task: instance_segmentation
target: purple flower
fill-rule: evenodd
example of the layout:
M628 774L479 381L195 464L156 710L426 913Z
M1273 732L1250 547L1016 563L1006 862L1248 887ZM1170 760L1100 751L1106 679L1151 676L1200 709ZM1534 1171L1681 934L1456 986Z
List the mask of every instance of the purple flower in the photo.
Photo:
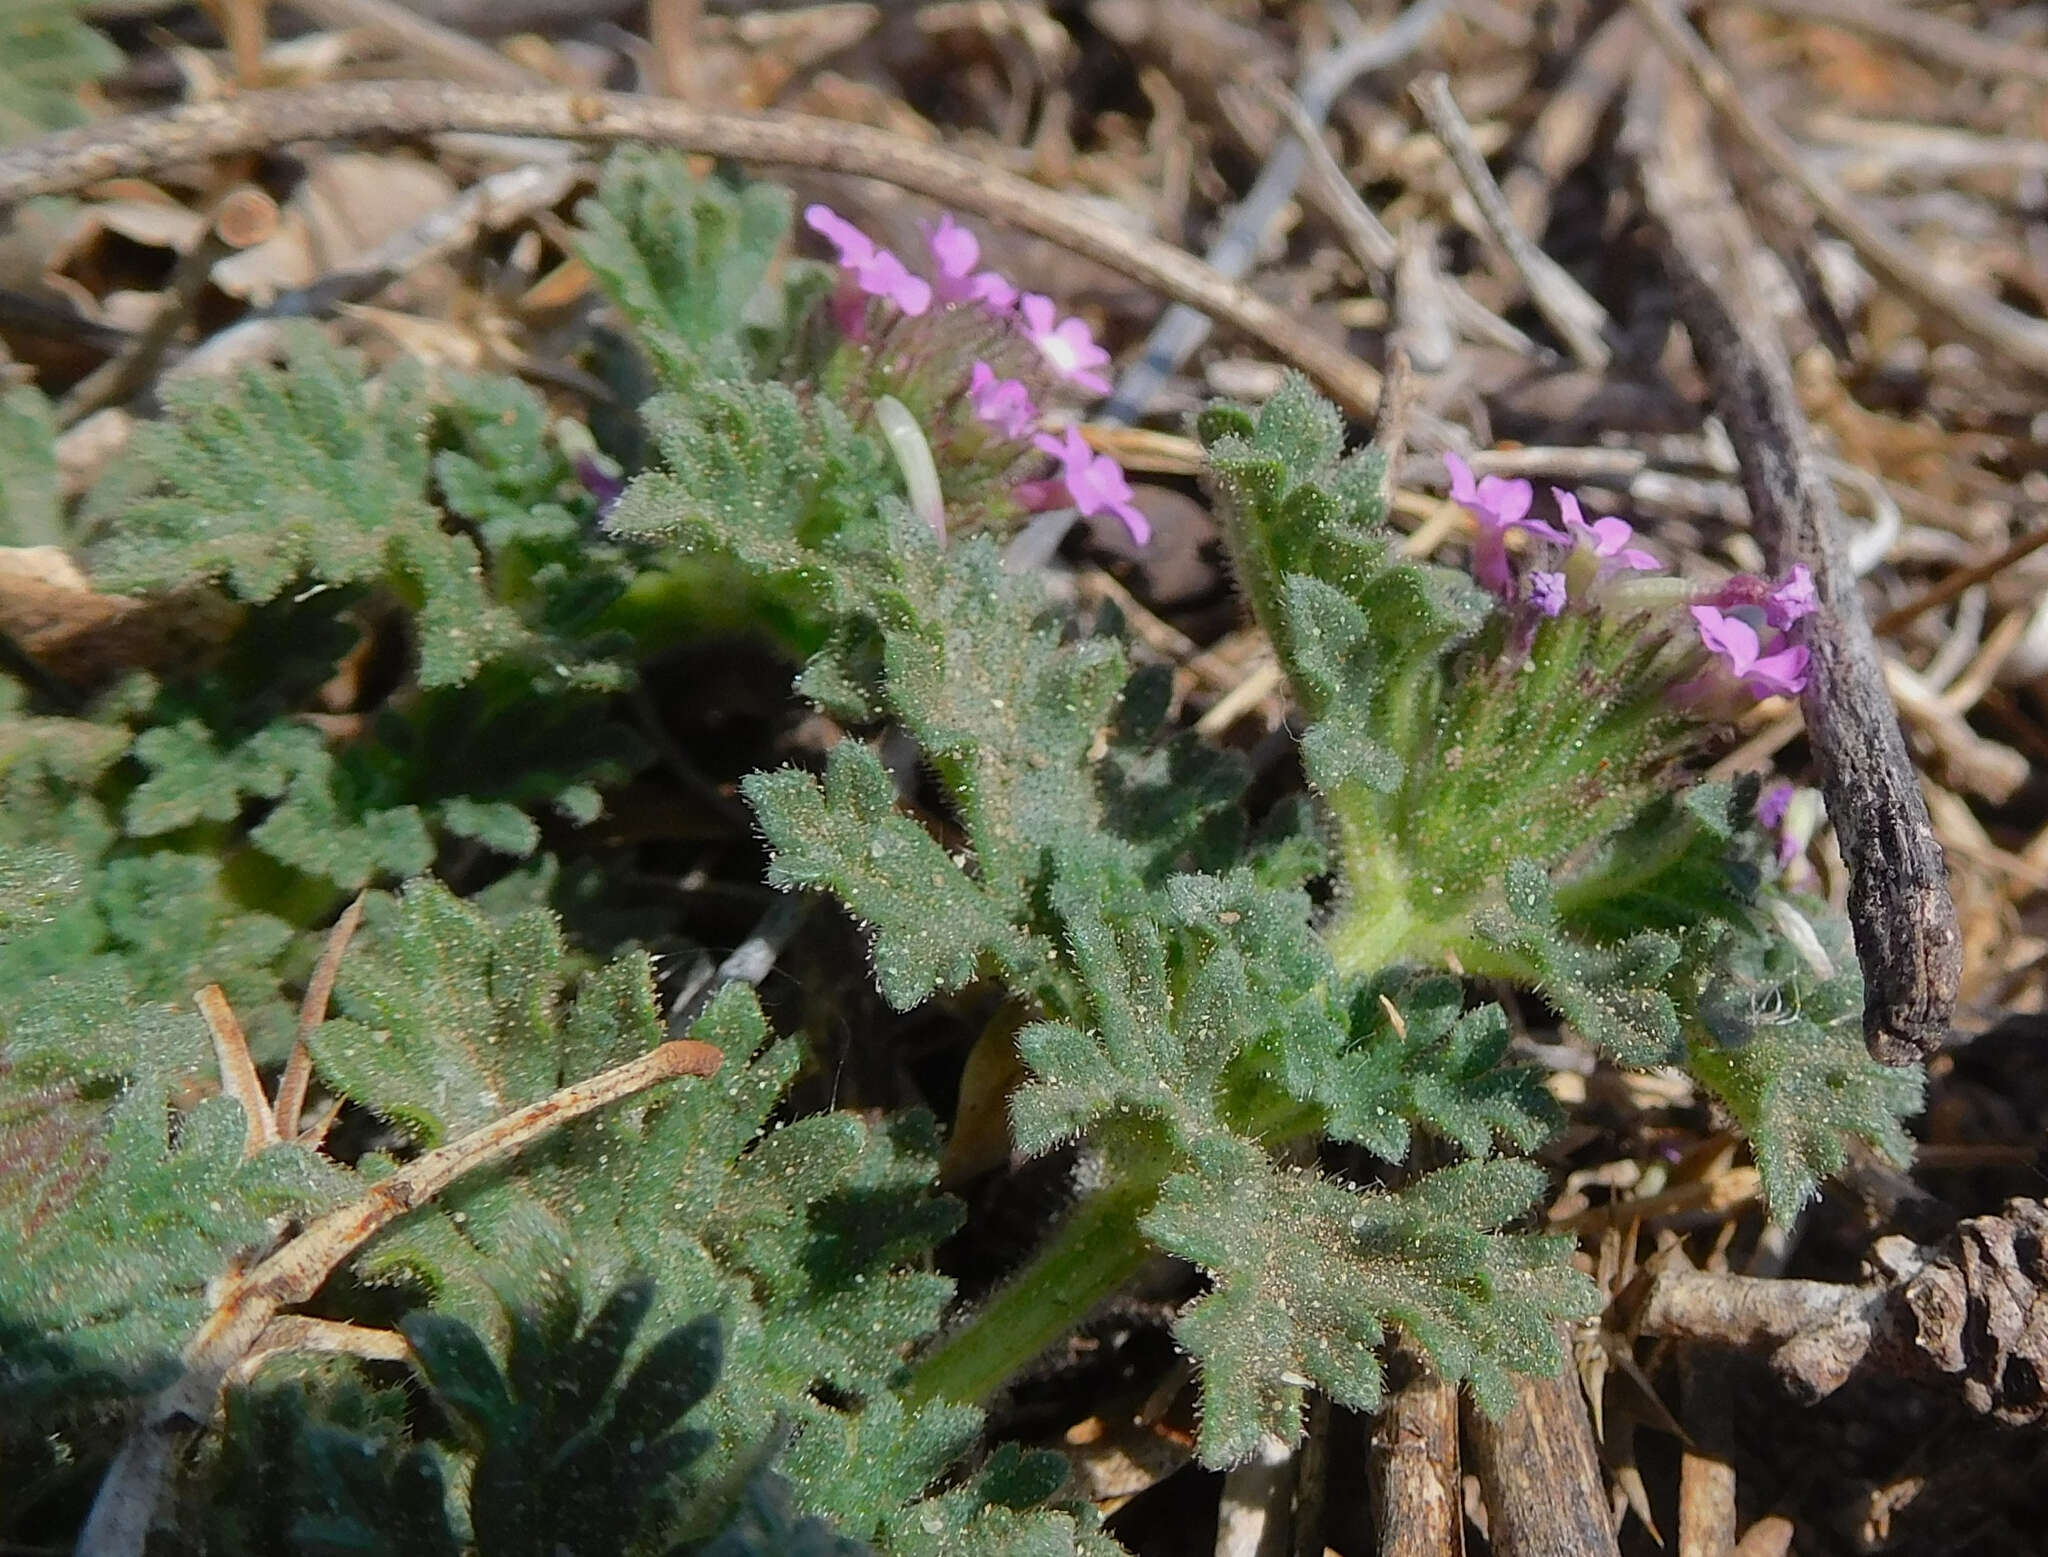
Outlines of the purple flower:
M1021 380L999 377L985 361L977 361L973 367L968 390L976 417L1011 439L1021 439L1030 434L1036 423L1038 411L1033 403L1027 386Z
M1077 428L1069 427L1060 439L1041 433L1033 439L1034 445L1060 462L1059 482L1083 517L1109 512L1121 519L1139 547L1149 542L1150 524L1136 505L1124 471L1112 457L1092 451Z
M1766 651L1756 628L1739 616L1708 605L1697 605L1690 608L1705 646L1724 660L1730 673L1756 698L1774 695L1795 696L1805 688L1810 654L1804 646L1786 646L1781 632Z
M1784 780L1769 786L1759 798L1756 810L1759 824L1776 839L1776 864L1786 886L1811 891L1817 887L1817 877L1804 857L1825 818L1824 804L1816 790L1798 788Z
M865 233L823 204L813 204L804 213L805 224L828 240L837 250L841 267L850 274L861 293L887 299L909 316L922 315L932 304L931 284L911 274L892 252L877 247Z
M1538 570L1530 573L1528 580L1529 600L1544 617L1554 618L1561 614L1568 600L1567 578L1563 572Z
M1594 555L1606 566L1636 571L1656 571L1662 566L1652 554L1630 544L1634 533L1631 524L1617 517L1603 517L1590 523L1586 522L1576 495L1556 488L1551 488L1564 519L1565 530L1577 541L1590 547Z
M1088 324L1074 316L1055 322L1053 300L1041 294L1023 294L1021 306L1027 337L1062 376L1098 395L1108 393L1112 385L1094 369L1108 365L1110 354L1093 340Z
M1756 810L1758 820L1765 828L1776 830L1783 823L1795 794L1795 787L1788 781L1780 780L1763 791L1758 800Z
M980 256L979 241L969 229L958 225L947 212L927 239L937 273L934 288L941 302L980 301L996 312L1005 312L1017 302L1018 291L1006 278L993 271L975 271Z
M1562 543L1568 538L1547 524L1527 518L1534 493L1529 481L1489 476L1476 479L1469 465L1455 453L1446 453L1445 458L1451 477L1451 496L1473 515L1479 529L1473 545L1473 571L1480 584L1504 599L1512 594L1512 578L1504 541L1509 529L1521 527Z
M579 483L597 500L597 514L600 519L607 518L616 506L626 487L625 478L608 468L609 461L601 462L595 454L578 454L572 464Z
M1809 569L1803 564L1796 564L1788 581L1770 593L1764 605L1769 624L1782 630L1817 611L1819 603L1817 591Z

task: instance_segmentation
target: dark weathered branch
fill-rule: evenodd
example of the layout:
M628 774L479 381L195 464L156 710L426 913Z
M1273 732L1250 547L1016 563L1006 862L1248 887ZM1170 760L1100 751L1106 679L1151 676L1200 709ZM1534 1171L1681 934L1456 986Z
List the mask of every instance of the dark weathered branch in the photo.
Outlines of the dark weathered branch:
M1458 1400L1456 1387L1437 1376L1411 1345L1397 1346L1390 1360L1389 1396L1374 1426L1371 1445L1371 1491L1379 1557L1462 1557L1464 1520L1458 1448Z
M37 195L71 191L102 180L299 141L330 141L374 135L412 137L458 130L608 143L640 141L766 166L798 167L876 178L1047 239L1254 337L1306 374L1353 415L1369 420L1376 411L1379 375L1341 346L1170 244L1121 232L1075 201L966 156L869 127L790 114L712 112L674 101L615 94L559 91L501 92L427 82L364 82L251 93L165 112L128 117L32 141L0 155L0 208Z
M1738 452L1755 530L1774 569L1811 568L1823 609L1806 624L1812 671L1802 706L1830 816L1850 871L1849 914L1865 979L1865 1037L1874 1057L1894 1065L1924 1058L1943 1046L1959 991L1963 949L1943 858L1884 677L1882 663L1839 539L1844 522L1799 403L1781 340L1749 281L1747 224L1712 156L1704 107L1692 92L1673 86L1659 114L1640 90L1631 108L1627 145L1693 347L1709 374L1716 407Z
M1570 1362L1550 1378L1517 1380L1515 1406L1497 1422L1473 1408L1466 1411L1466 1433L1488 1513L1488 1538L1495 1557L1618 1557L1618 1545L1609 1518L1609 1505L1584 1395Z

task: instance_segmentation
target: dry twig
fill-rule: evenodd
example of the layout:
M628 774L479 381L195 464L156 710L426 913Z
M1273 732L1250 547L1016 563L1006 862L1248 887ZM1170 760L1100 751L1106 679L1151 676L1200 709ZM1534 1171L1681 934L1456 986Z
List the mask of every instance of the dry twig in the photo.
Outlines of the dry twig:
M643 141L740 161L876 178L1047 239L1250 335L1307 375L1351 414L1369 420L1377 409L1378 375L1349 351L1170 244L1121 233L1081 204L962 154L861 125L788 114L712 112L676 102L608 93L547 92L501 93L439 83L366 82L264 92L108 122L31 141L0 155L0 207L108 179L292 142L467 131L599 142Z
M278 1083L273 1111L277 1133L285 1140L296 1139L311 1072L310 1038L326 1019L330 997L343 958L364 914L368 895L366 889L353 899L330 930L303 997L298 1018L296 1039Z
M1371 1489L1379 1557L1462 1557L1464 1520L1458 1450L1458 1400L1456 1388L1435 1374L1411 1346L1397 1346L1389 1362L1390 1393L1374 1425L1371 1449Z
M1725 1368L1688 1350L1679 1362L1687 1439L1681 1460L1677 1543L1678 1557L1725 1557L1738 1537L1737 1479L1729 1453L1732 1406L1730 1382Z
M1798 187L1871 271L1919 307L1982 346L2038 374L2048 374L2048 325L1968 288L1940 283L1927 263L1901 235L1860 211L1841 189L1811 168L1784 134L1746 102L1732 76L1687 23L1669 10L1667 0L1632 0L1666 54L1687 73L1700 93L1772 170Z
M1308 165L1304 199L1330 222L1377 292L1384 294L1402 258L1401 244L1360 196L1322 139L1320 128L1296 96L1269 82L1260 91L1261 99L1283 118L1306 154ZM1455 277L1436 277L1445 310L1469 338L1533 356L1545 355L1545 349L1476 299Z
M360 30L385 39L400 55L451 79L508 90L528 89L542 82L539 75L487 45L428 18L394 0L289 0L290 9L302 13L324 27Z
M2048 51L1923 12L1885 4L1878 0L1746 0L1751 5L1776 15L1848 28L1900 44L1916 59L1939 62L1993 78L2010 77L2048 85Z
M1387 29L1338 45L1315 61L1305 73L1297 95L1304 117L1318 125L1350 83L1369 70L1385 68L1420 48L1448 7L1447 0L1420 0ZM1299 136L1282 136L1274 145L1258 178L1206 255L1208 265L1232 280L1248 271L1271 227L1292 197L1308 164L1308 149ZM1200 345L1211 329L1207 311L1184 301L1163 316L1097 416L1104 421L1134 421L1143 415L1163 384Z
M1959 569L1911 600L1878 618L1872 629L1882 635L1894 635L1927 611L1945 604L1976 585L1987 582L2048 543L2048 524L2018 539L1987 560Z
M448 1145L426 1153L371 1188L360 1200L318 1218L280 1249L228 1284L211 1315L183 1352L183 1374L147 1402L102 1481L76 1547L80 1557L141 1557L165 1477L181 1439L211 1418L223 1381L255 1346L282 1309L309 1301L342 1262L391 1222L423 1205L468 1173L516 1153L559 1126L676 1077L714 1075L724 1058L714 1045L672 1040L633 1060L514 1112Z
M210 984L195 992L194 1001L211 1034L224 1090L240 1104L245 1117L245 1157L252 1157L280 1140L277 1124L267 1100L242 1027L219 984Z
M1576 54L1571 70L1550 94L1523 138L1518 161L1502 180L1502 189L1515 226L1520 232L1539 233L1548 223L1553 188L1591 151L1609 106L1630 75L1642 45L1640 24L1627 11L1616 11Z
M1453 97L1446 76L1436 72L1415 84L1411 91L1478 210L1493 243L1521 277L1532 302L1583 367L1604 369L1612 355L1603 337L1612 324L1605 309L1515 224L1500 188L1490 172Z

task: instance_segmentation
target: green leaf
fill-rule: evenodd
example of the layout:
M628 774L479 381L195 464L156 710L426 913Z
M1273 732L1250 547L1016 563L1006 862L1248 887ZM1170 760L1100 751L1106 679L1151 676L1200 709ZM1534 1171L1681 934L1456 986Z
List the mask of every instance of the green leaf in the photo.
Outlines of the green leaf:
M526 646L521 623L486 592L478 549L467 537L446 532L426 496L430 407L419 371L403 364L372 385L354 356L327 345L321 333L309 325L290 334L286 369L246 369L226 394L214 383L172 385L163 392L168 419L140 426L114 470L96 487L87 505L87 523L109 529L95 556L95 576L114 589L168 589L197 576L221 579L238 599L264 603L310 580L316 586L382 585L419 610L419 680L428 687L460 683L488 661Z
M55 445L56 430L49 403L36 388L19 384L0 394L0 543L9 546L61 546L67 541L62 515ZM10 138L5 131L6 109L0 109L0 143ZM0 43L5 40L5 23L0 23Z
M1227 877L1179 876L1149 894L1103 861L1069 857L1051 894L1086 998L1086 1020L1035 1024L1018 1035L1018 1050L1032 1079L1012 1100L1012 1128L1020 1149L1038 1153L1107 1119L1153 1127L1171 1148L1187 1152L1214 1135L1230 1133L1243 1102L1231 1067L1241 1059L1294 1090L1309 1080L1291 1061L1297 1053L1334 1048L1342 1035L1327 961L1308 929L1307 896L1260 888L1245 871Z
M1358 1141L1388 1161L1402 1161L1408 1153L1410 1124L1420 1124L1476 1157L1489 1154L1498 1135L1524 1150L1533 1150L1554 1132L1561 1118L1538 1067L1505 1064L1511 1038L1504 1013L1493 1004L1466 1011L1462 984L1450 977L1393 970L1367 983L1352 997L1350 1031L1318 1098L1330 1112L1329 1133L1336 1139Z
M1007 904L965 872L925 830L894 810L894 784L878 759L861 743L847 739L833 749L823 784L798 771L751 775L742 785L774 853L768 879L779 887L828 887L871 929L875 975L885 997L904 1010L938 990L958 987L973 977L985 961L1011 969L1028 969L1041 955L1027 934L1008 920Z
M78 0L11 0L0 22L0 145L84 122L88 112L80 87L118 71L123 61L119 50L78 18L84 7Z
M1212 1273L1215 1288L1182 1314L1174 1334L1203 1367L1202 1459L1215 1466L1243 1459L1268 1432L1293 1443L1301 1433L1302 1390L1313 1385L1353 1409L1375 1410L1382 1394L1376 1351L1386 1326L1398 1325L1425 1348L1444 1377L1467 1380L1489 1410L1505 1406L1511 1372L1550 1372L1559 1362L1552 1326L1559 1316L1597 1311L1597 1293L1571 1266L1566 1241L1489 1231L1521 1211L1544 1187L1534 1165L1497 1159L1442 1170L1401 1195L1365 1195L1312 1172L1281 1170L1247 1145L1217 1143L1200 1149L1190 1170L1171 1178L1143 1228L1159 1245Z
M325 743L311 727L280 722L269 726L222 752L212 731L196 718L146 728L136 738L131 753L150 773L130 795L124 813L124 828L131 837L151 837L173 832L199 821L229 822L237 818L248 798L274 799L285 793L294 778L320 763Z
M666 366L682 358L721 376L751 376L786 338L789 324L826 285L821 267L802 261L785 264L780 281L769 279L790 227L791 195L775 185L754 183L735 190L719 180L695 178L681 153L627 148L608 159L595 199L579 206L579 253L658 362Z
M335 993L339 1013L318 1031L312 1045L322 1076L351 1099L412 1130L425 1145L439 1145L548 1095L574 1078L565 1071L566 1040L558 1004L564 949L552 917L536 912L496 926L431 880L407 888L392 913L374 916L350 957ZM643 1050L660 1042L659 1028L641 1033Z
M1913 1145L1901 1122L1922 1107L1925 1077L1918 1069L1885 1067L1869 1057L1861 1032L1862 986L1847 925L1818 899L1781 900L1782 909L1804 916L1828 971L1818 971L1784 935L1753 925L1715 926L1695 937L1686 983L1689 994L1688 1055L1692 1069L1729 1110L1750 1140L1773 1219L1786 1224L1813 1198L1823 1180L1846 1166L1848 1138L1860 1138L1901 1166L1911 1161Z
M611 533L642 540L661 541L736 564L746 575L806 605L848 600L854 580L826 554L825 543L848 528L875 530L879 503L899 490L893 465L875 439L857 430L831 401L805 402L787 385L706 378L684 394L661 395L643 406L641 415L666 467L634 479L607 520Z
M424 1282L435 1307L503 1341L505 1297L559 1282L587 1298L630 1275L653 1280L649 1324L674 1325L694 1316L716 1316L725 1336L726 1369L702 1412L722 1456L745 1458L781 1424L803 1435L839 1431L841 1413L827 1399L859 1409L881 1399L902 1378L904 1349L934 1332L951 1285L918 1265L958 1223L957 1208L931 1194L937 1152L929 1121L910 1116L882 1130L845 1115L814 1116L771 1129L770 1122L799 1062L793 1043L771 1043L751 990L733 985L716 998L691 1034L726 1050L724 1070L568 1128L547 1147L527 1152L516 1173L480 1175L379 1240L357 1263L374 1282ZM659 1014L642 960L630 959L583 986L565 1028L573 1041L576 1070L636 1051L659 1032Z
M1581 940L1560 926L1552 887L1542 870L1529 861L1517 861L1508 871L1505 906L1478 917L1474 940L1506 955L1522 980L1542 994L1585 1038L1627 1065L1667 1064L1675 1057L1680 1031L1675 1004L1663 982L1680 961L1680 944L1668 935L1645 931L1608 946Z
M346 1178L302 1147L280 1144L244 1160L244 1119L236 1103L218 1096L175 1114L167 1108L164 1078L139 1075L109 1101L61 1075L32 1082L10 1061L0 1060L0 1235L9 1251L0 1273L0 1403L7 1415L147 1392L177 1376L180 1350L212 1307L207 1290L244 1251L269 1245L272 1217L304 1217L339 1200ZM183 1018L181 1039L188 1052L204 1053L196 1018ZM162 1020L139 1012L131 1020Z

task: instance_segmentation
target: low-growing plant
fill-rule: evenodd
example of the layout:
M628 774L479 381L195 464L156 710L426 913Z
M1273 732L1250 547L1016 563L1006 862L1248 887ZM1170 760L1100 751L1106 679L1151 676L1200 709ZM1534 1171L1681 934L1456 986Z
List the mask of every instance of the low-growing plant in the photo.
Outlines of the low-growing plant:
M679 158L623 152L582 214L582 251L658 388L607 448L515 380L370 368L307 326L283 366L179 385L81 505L57 502L47 414L29 390L7 401L4 541L68 547L138 627L116 669L67 677L21 654L0 686L0 1330L0 1531L47 1542L135 1505L166 1550L1108 1553L1092 1510L1063 1503L1059 1457L982 1441L983 1408L1160 1253L1201 1273L1172 1333L1200 1370L1200 1457L1221 1466L1300 1430L1307 1393L1371 1410L1396 1331L1496 1412L1516 1375L1557 1366L1557 1326L1598 1308L1569 1243L1534 1222L1560 1110L1484 988L1515 987L1620 1066L1684 1066L1749 1141L1773 1215L1791 1216L1859 1138L1901 1157L1920 1079L1867 1058L1848 936L1803 866L1814 801L1701 777L1735 710L1802 685L1811 581L1675 579L1618 518L1537 517L1529 484L1450 468L1477 535L1465 571L1413 558L1388 522L1390 471L1304 383L1194 418L1239 588L1286 675L1309 794L1250 812L1248 763L1176 724L1169 673L1137 665L1115 618L1081 619L1005 543L1072 510L1147 528L1122 470L1077 428L1108 359L1084 324L980 265L974 236L946 218L913 266L822 205L802 217L834 264L796 258L787 195L694 179ZM830 895L865 929L879 993L899 1009L973 986L997 997L961 1099L1001 1075L1016 1153L1083 1145L1073 1206L1005 1284L961 1310L933 1255L963 1213L936 1189L937 1123L794 1107L805 1052L735 983L673 1035L626 849L587 842L612 800L664 758L639 713L667 648L736 627L779 655L838 736L822 762L745 779L775 888ZM213 1377L224 1333L258 1299L292 1308ZM711 1060L603 1088L675 1036L712 1047ZM200 1428L194 1451L140 1475L138 1441ZM318 1236L331 1258L305 1292L272 1282ZM883 760L893 731L921 765Z

